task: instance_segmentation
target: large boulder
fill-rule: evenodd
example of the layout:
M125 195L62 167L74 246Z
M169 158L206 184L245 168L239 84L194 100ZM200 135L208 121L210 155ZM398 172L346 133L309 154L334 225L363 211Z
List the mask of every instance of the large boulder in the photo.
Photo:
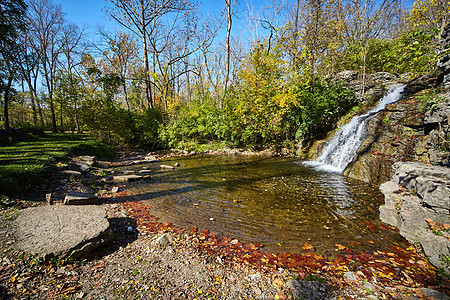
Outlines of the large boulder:
M106 212L105 208L98 206L71 206L57 205L55 206L43 206L32 208L28 208L21 211L16 221L16 247L31 254L46 258L53 257L81 257L112 239L112 232L110 228L110 224L106 216Z
M444 167L432 166L410 162L398 162L393 165L394 173L391 180L381 185L380 190L385 196L385 205L380 207L380 217L383 222L396 227L399 229L399 233L411 243L422 248L432 264L450 274L450 266L445 263L445 257L449 255L450 251L450 236L446 233L433 231L429 223L450 224L450 169Z

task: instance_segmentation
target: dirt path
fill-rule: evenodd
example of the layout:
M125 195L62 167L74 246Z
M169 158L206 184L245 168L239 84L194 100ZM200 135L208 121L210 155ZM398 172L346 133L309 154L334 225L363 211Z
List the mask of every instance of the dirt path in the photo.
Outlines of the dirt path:
M333 260L311 253L303 255L281 255L266 253L260 249L260 245L245 245L232 238L218 238L205 230L200 231L188 228L178 228L169 223L160 223L156 217L149 215L145 205L135 200L125 189L116 193L104 192L102 205L107 208L108 217L115 231L115 239L106 248L100 249L82 261L58 260L43 262L13 249L14 238L12 234L14 217L19 211L15 209L2 210L0 220L0 299L204 299L286 299L293 298L314 299L428 299L447 299L436 291L450 291L449 284L413 249L398 249L399 253L357 254L342 249ZM164 233L170 234L174 239L172 243L160 245L153 242ZM115 164L126 164L142 157L138 156L128 156ZM68 179L64 187L75 187L79 182ZM111 183L99 187L105 191L111 191ZM64 190L55 194L56 202L61 200ZM23 206L38 204L24 201Z

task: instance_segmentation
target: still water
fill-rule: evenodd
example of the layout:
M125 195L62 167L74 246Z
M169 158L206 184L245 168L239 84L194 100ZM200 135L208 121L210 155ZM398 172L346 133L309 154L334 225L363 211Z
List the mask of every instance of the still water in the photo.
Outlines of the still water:
M350 179L339 174L322 171L304 165L296 159L244 156L207 155L184 157L162 161L161 164L173 165L177 162L182 166L173 170L160 169L158 164L141 165L125 168L137 170L144 168L153 170L151 181L143 181L129 184L128 189L151 207L150 212L165 222L171 222L182 228L196 227L200 229L208 229L219 236L227 236L238 239L242 242L263 243L267 251L299 253L306 242L315 247L317 252L324 254L335 252L336 243L357 251L388 250L388 246L403 241L397 233L379 227L380 223L378 207L384 203L384 198L377 188L360 181Z

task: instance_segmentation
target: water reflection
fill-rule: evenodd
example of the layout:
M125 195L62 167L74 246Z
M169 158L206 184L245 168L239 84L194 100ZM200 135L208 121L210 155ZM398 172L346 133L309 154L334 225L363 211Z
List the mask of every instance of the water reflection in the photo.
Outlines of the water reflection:
M181 163L181 168L174 170L160 170L156 164L145 166L154 169L153 181L131 183L129 189L150 205L152 214L185 228L193 226L210 230L220 235L235 237L244 242L263 243L271 251L279 251L300 252L303 244L307 242L315 246L318 252L334 251L336 243L358 250L382 249L400 238L397 234L383 230L372 230L367 224L379 225L378 216L378 206L383 203L383 198L377 189L359 181L351 180L339 174L319 171L301 164L292 159L233 156L199 156L174 159L163 163L168 164ZM135 166L136 171L143 166Z

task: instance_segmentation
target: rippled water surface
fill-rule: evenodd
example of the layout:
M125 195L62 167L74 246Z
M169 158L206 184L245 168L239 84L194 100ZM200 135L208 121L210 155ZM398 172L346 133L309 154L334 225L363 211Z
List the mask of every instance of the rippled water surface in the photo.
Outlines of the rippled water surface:
M307 242L315 247L320 254L334 252L337 244L359 251L376 250L386 250L389 245L403 241L397 233L379 227L380 223L378 207L384 203L383 196L377 188L362 182L302 165L298 160L290 159L244 156L192 156L162 161L161 164L174 165L177 161L182 166L174 170L163 170L156 164L133 166L134 171L144 168L153 170L151 181L131 183L128 188L147 204L151 205L151 212L165 222L169 221L183 228L196 227L209 230L221 236L230 236L244 242L261 243L265 245L267 250L279 252L302 252L302 246Z

